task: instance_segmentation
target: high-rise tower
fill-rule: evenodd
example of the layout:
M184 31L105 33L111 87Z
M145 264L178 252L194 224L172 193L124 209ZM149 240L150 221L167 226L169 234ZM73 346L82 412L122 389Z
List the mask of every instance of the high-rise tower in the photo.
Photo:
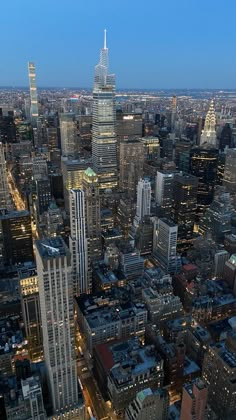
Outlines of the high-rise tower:
M135 221L138 224L144 217L145 216L150 215L151 205L151 183L146 179L141 179L138 183L137 190L137 203Z
M7 173L5 157L4 152L3 145L4 144L0 143L0 209L3 208L10 210L12 208L10 194L8 186L7 177Z
M99 63L95 68L95 75L93 95L93 108L92 131L92 156L94 169L99 178L101 189L109 189L114 188L117 184L117 146L116 123L115 96L115 76L108 73L108 49L106 45L106 29L104 35L104 46L101 50Z
M71 255L69 250L61 237L56 237L36 242L36 257L41 314L43 335L43 343L45 360L52 399L53 408L56 418L75 419L81 419L83 407L79 406L78 401L78 388L74 342L73 294Z
M226 155L225 168L224 175L223 184L230 193L234 193L235 195L236 187L236 150L235 148L233 149L229 149L226 151Z
M77 295L84 293L90 293L92 289L92 279L91 262L94 260L99 258L101 253L101 244L100 231L101 227L100 222L100 207L99 190L98 177L90 167L84 172L84 176L82 182L82 187L79 189L72 189L70 192L70 222L71 226L70 247L72 258L72 271L74 287L74 293Z
M36 127L37 123L37 119L39 115L38 110L37 90L36 83L36 78L35 65L33 62L29 62L28 65L29 80L30 90L30 99L31 103L30 110L30 114L32 125Z
M72 159L74 159L77 157L78 147L78 139L76 133L76 127L75 114L71 113L65 113L60 115L60 125L61 141L61 145L62 155Z
M204 145L205 146L211 146L212 148L216 147L216 139L217 141L216 134L216 116L215 111L214 104L213 100L212 100L208 111L205 120L204 128L202 132L200 142L200 146Z
M177 97L175 95L172 97L171 110L171 132L174 132L176 120L177 112Z

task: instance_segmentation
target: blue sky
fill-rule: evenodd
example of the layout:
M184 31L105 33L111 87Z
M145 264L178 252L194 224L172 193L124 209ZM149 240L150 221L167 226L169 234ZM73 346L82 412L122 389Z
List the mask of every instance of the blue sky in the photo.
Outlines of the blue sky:
M27 60L36 61L38 86L92 87L94 66L98 61L100 48L103 42L103 29L107 27L107 43L109 48L110 68L116 75L118 88L236 88L236 0L229 0L141 0L2 0L0 8L0 86L26 86L28 82L27 75Z

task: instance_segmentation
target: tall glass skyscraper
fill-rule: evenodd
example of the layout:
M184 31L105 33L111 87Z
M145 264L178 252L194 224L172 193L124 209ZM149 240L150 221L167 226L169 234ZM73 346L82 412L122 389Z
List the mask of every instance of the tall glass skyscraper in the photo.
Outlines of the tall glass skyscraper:
M101 50L100 55L100 60L98 64L95 68L95 77L93 95L93 109L92 132L92 149L93 167L99 178L101 189L113 189L117 184L117 146L116 123L115 94L115 76L108 73L108 49L106 45L106 29L104 35L104 46Z
M30 111L31 121L34 126L36 126L38 115L39 117L38 109L37 90L36 84L36 80L35 65L33 62L29 62L28 65L29 80L30 90Z

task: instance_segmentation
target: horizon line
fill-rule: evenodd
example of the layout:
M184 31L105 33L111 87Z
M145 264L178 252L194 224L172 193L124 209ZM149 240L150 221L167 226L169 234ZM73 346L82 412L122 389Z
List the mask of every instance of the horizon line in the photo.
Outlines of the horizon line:
M206 90L213 91L211 90L224 91L236 91L236 87L234 88L224 88L216 87L212 88L206 87L160 87L153 88L155 87L150 88L146 87L119 87L115 89L117 90L150 90L154 91L169 90ZM37 89L63 89L61 90L68 89L90 90L92 91L94 87L89 87L69 86L53 86L47 85L49 86L38 86ZM27 85L0 85L0 89L10 88L13 89L25 89L29 90L29 86Z

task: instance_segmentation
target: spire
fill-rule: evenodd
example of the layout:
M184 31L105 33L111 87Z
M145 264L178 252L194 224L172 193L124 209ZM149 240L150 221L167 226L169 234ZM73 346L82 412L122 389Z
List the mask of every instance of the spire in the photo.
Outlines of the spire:
M107 31L108 30L104 29L104 49L107 49L106 42L106 35Z
M207 145L211 146L216 147L216 116L214 104L214 100L212 98L209 109L206 115L204 127L201 137L200 144L201 146L204 142Z

